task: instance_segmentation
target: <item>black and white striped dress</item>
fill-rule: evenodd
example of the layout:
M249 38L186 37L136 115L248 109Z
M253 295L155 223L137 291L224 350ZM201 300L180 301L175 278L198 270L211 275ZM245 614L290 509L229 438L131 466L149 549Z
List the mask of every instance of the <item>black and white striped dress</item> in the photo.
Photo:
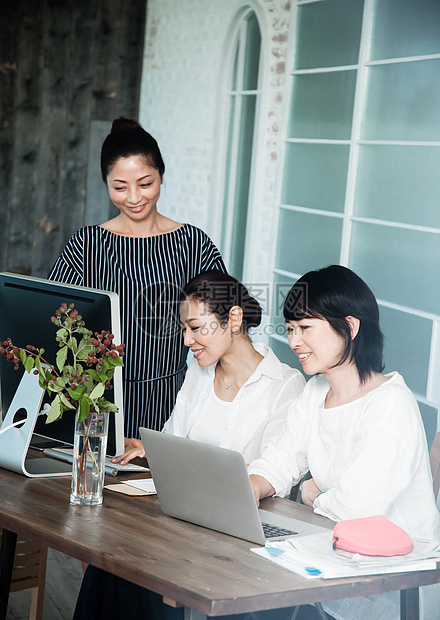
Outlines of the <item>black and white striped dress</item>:
M124 419L126 437L138 437L139 425L160 430L172 411L177 393L183 382L186 370L187 350L184 346L179 321L179 295L184 285L195 275L211 269L227 271L218 250L204 231L185 223L179 228L166 234L141 238L121 236L110 232L97 225L80 229L70 239L48 275L49 280L116 292L120 297L122 341L126 344L126 355L124 359Z

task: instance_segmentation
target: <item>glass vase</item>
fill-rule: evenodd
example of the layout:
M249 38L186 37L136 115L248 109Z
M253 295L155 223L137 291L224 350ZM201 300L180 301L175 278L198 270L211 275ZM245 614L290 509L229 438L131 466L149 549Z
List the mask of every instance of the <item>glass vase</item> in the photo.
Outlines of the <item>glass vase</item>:
M92 411L82 422L76 421L75 427L74 448L71 485L70 503L85 505L101 505L103 500L103 488L105 472L105 464L108 430L108 413Z

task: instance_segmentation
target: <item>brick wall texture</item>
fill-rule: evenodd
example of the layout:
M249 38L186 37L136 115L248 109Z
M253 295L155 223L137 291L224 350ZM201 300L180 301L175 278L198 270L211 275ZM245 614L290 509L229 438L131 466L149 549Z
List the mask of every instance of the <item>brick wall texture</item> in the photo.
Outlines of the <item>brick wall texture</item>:
M263 39L263 104L258 126L258 171L253 198L249 214L251 241L243 279L248 282L269 282L271 261L276 233L275 229L277 166L279 155L279 136L284 88L290 9L290 3L285 0L261 0L248 3L231 0L148 0L146 37L141 88L140 121L158 140L167 167L159 209L165 214L181 222L189 222L199 226L208 232L216 243L220 242L220 217L212 210L219 209L218 198L215 194L222 183L227 183L227 179L219 179L218 152L219 132L228 130L220 124L222 103L225 96L222 78L227 49L231 42L230 34L242 8L252 6L260 19Z

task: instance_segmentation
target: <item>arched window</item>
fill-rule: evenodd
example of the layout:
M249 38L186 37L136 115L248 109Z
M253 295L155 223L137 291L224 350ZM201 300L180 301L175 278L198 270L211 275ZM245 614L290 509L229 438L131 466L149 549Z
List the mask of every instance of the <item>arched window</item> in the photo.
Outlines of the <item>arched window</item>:
M243 273L243 265L246 246L246 236L249 202L251 194L252 172L252 165L260 89L261 32L256 13L249 7L242 15L233 35L232 53L230 57L229 83L227 87L228 108L227 133L227 146L225 151L223 209L221 240L221 248L231 274L241 280Z

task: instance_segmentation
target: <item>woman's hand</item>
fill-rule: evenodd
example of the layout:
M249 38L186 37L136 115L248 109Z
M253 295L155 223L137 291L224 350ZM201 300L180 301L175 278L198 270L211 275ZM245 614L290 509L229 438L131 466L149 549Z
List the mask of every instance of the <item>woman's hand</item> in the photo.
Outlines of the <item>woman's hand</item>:
M311 478L304 481L301 486L301 499L304 504L308 506L313 507L314 502L317 496L322 492L316 484L313 478Z
M268 481L264 477L255 474L251 474L250 479L253 491L257 506L260 504L260 499L270 496L274 495L276 491Z
M136 457L145 457L145 452L141 441L137 439L133 438L124 438L124 454L112 458L112 462L117 463L121 463L123 466Z

